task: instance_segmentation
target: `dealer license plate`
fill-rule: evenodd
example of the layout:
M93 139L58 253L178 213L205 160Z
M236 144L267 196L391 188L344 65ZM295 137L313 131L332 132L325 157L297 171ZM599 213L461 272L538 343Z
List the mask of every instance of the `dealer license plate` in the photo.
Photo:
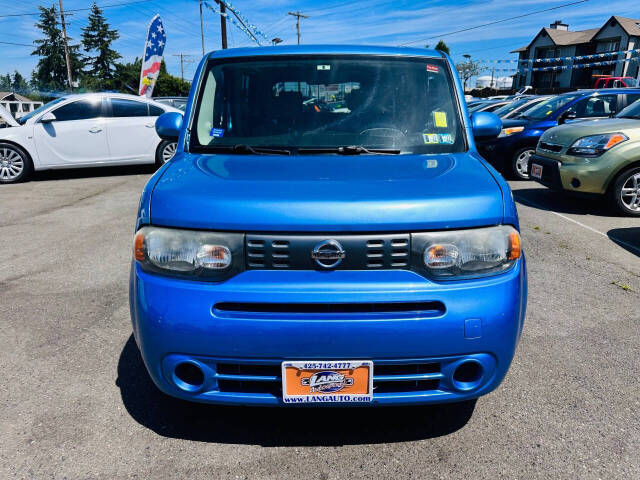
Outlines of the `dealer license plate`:
M536 164L532 164L531 169L531 176L540 179L542 178L542 174L543 166Z
M286 361L282 363L282 380L283 402L288 403L356 403L371 402L373 398L373 361L358 360L356 361Z

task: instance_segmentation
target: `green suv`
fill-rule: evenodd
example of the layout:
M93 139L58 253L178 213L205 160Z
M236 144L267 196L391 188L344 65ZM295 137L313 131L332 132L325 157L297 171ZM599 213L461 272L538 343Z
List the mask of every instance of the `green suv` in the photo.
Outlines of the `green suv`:
M624 214L640 216L640 99L621 111L613 118L578 122L562 125L548 130L542 135L537 146L536 154L531 157L530 166L530 175L532 179L552 189L587 194L607 195L618 210Z

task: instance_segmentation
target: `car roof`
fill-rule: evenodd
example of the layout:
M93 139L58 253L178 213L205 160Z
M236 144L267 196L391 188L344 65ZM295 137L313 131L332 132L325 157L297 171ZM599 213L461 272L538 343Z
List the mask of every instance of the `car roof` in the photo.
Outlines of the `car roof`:
M106 96L118 98L128 99L149 102L154 102L155 99L142 96L121 93L115 92L93 92L89 93L85 93L73 94L73 93L62 95L61 96L67 99L76 99L93 98Z
M208 58L225 58L246 57L276 55L315 55L328 54L337 55L341 54L350 55L377 55L410 56L429 57L444 58L442 52L432 49L405 47L379 46L355 45L287 45L283 46L250 47L226 49L214 51L208 54Z
M640 88L628 87L624 88L615 88L593 89L583 89L572 92L567 92L559 95L573 95L577 93L587 95L598 93L603 94L613 94L636 93L640 93Z

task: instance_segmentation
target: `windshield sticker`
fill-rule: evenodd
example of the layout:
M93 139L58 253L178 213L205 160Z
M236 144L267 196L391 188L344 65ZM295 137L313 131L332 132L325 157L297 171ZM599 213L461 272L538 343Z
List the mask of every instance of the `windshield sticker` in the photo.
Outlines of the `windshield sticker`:
M449 133L445 133L447 134L439 134L439 143L446 144L453 144L454 142L452 135Z
M210 136L216 138L222 138L224 134L225 130L224 129L216 128L212 128L210 132Z
M438 111L434 111L433 113L434 123L437 128L447 128L447 117L446 112Z
M437 65L428 64L427 63L426 68L427 71L436 73L440 70L439 69Z
M435 133L427 133L423 134L423 139L425 144L439 144L440 142L439 135Z
M329 65L317 65L317 70L330 70L331 66Z

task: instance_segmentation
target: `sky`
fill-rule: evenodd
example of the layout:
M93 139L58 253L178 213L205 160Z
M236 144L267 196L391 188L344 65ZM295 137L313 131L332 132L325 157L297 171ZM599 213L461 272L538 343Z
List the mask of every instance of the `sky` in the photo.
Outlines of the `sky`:
M406 0L356 0L348 1L322 0L234 0L233 5L247 19L265 33L268 39L279 37L286 44L296 44L295 18L286 13L298 10L310 17L301 21L302 43L397 45L408 43L414 47L434 46L441 37L450 48L454 61L460 61L466 53L478 60L517 59L516 55L509 52L530 42L540 29L556 20L563 20L571 31L599 27L613 14L640 19L640 3L636 0L589 0L583 3L471 30L463 33L449 34L454 31L565 4L573 0L436 0L428 1ZM184 77L190 80L202 55L200 29L199 0L97 0L111 26L119 31L120 37L113 46L127 62L142 54L148 23L157 12L161 15L167 35L165 59L169 73L181 75L179 54L185 54ZM34 25L37 15L7 17L2 15L29 14L38 11L38 5L58 4L58 0L39 1L35 0L0 0L0 41L29 44L40 35ZM29 78L38 58L30 55L32 48L28 46L5 45L0 43L0 75L16 69ZM221 49L219 15L204 8L205 51ZM68 34L76 41L80 40L81 28L87 25L88 11L80 11L68 16ZM244 33L228 22L228 47L258 46ZM64 10L90 7L90 0L64 0ZM270 43L262 38L263 45Z

